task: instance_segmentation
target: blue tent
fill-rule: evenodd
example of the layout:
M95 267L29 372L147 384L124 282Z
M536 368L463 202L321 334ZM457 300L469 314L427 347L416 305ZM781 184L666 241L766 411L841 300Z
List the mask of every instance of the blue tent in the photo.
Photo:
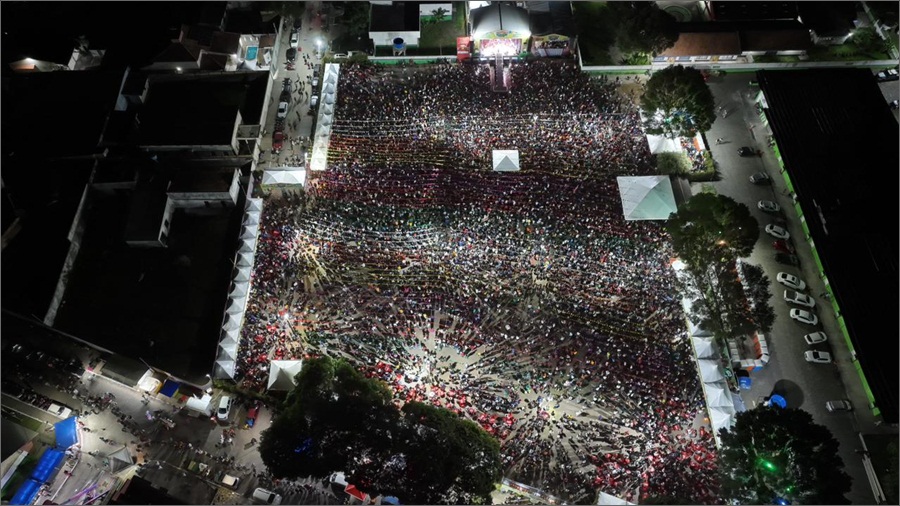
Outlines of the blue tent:
M20 486L16 493L10 501L9 504L14 505L29 505L34 502L42 484L31 479L28 479Z
M382 500L383 503L386 504L398 505L400 504L399 499L393 496L385 496Z
M65 458L64 452L56 449L48 449L43 454L36 465L35 469L32 473L31 478L39 483L43 483L52 478L58 468Z
M73 416L54 425L56 447L65 450L78 443L77 418Z
M164 395L168 397L172 397L177 391L180 386L180 384L176 382L170 380L166 380L160 392Z

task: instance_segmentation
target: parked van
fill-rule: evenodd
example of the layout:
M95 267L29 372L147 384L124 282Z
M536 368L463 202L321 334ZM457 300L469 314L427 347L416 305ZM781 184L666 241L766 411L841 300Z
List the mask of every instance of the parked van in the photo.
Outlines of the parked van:
M276 493L263 488L256 488L252 494L252 498L263 503L263 504L280 505L283 497Z
M224 421L228 420L230 414L230 410L232 403L232 399L228 396L223 396L220 400L219 406L217 412L217 418Z

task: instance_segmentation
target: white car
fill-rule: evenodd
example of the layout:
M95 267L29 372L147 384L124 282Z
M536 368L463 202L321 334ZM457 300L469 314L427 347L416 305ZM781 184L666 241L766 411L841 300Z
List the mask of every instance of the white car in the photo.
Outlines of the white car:
M776 238L786 240L790 238L790 234L783 228L779 226L772 224L768 224L765 228L766 233Z
M796 276L783 272L779 272L776 277L777 281L782 284L790 288L797 290L804 290L806 287L806 283L802 280Z
M282 496L276 493L263 488L256 488L252 495L253 498L263 503L263 504L280 505L282 500Z
M293 48L298 48L299 46L299 33L298 31L294 31L291 36L290 42L290 46Z
M802 323L810 325L818 325L818 316L808 311L794 308L795 309L791 309L789 314L791 318Z
M815 300L810 296L796 291L790 290L785 290L783 297L785 301L791 303L811 308L815 306Z
M832 363L832 358L830 353L816 350L809 350L804 353L805 361L812 363L816 363L827 364Z
M230 409L232 405L232 399L228 396L223 396L220 400L219 406L217 412L217 418L220 420L227 421L229 417L230 413Z
M70 408L53 403L51 403L47 409L47 411L56 416L63 419L68 419L72 412Z
M817 331L809 334L804 335L804 339L807 344L811 345L825 342L827 341L827 337L825 333L821 331Z
M772 213L780 211L780 205L774 202L766 200L758 201L758 208L763 211L768 212L772 212Z
M317 107L318 99L319 98L318 95L312 95L310 98L310 107L313 108Z
M282 119L286 117L288 112L289 103L287 102L280 102L278 106L277 115L277 119Z

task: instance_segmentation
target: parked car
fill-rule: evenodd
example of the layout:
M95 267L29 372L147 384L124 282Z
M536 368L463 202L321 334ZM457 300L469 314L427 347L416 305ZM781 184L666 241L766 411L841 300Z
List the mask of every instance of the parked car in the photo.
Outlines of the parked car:
M290 62L291 63L295 62L297 54L297 49L292 47L291 47L286 50L285 57L286 55L286 61Z
M298 16L293 19L293 26L294 30L299 31L302 27L302 16Z
M290 47L294 48L298 48L299 46L299 32L297 31L293 31L291 35L290 43Z
M740 148L739 147L738 152L739 156L744 157L757 156L757 151L750 147L745 146Z
M757 205L759 209L763 211L772 213L780 211L780 205L774 202L766 200L760 200Z
M803 290L807 287L805 281L794 275L783 272L779 272L776 276L776 280L780 283L790 288L797 290Z
M770 224L765 227L766 234L767 233L770 235L779 239L789 239L790 235L785 229L777 225Z
M795 309L791 309L789 314L791 318L802 323L810 325L818 325L818 317L814 314L809 311L793 308Z
M228 420L230 414L230 410L232 405L232 399L228 396L224 396L220 399L219 406L217 412L217 418L220 420Z
M749 179L751 183L761 185L770 184L771 180L767 173L762 172L758 172L752 175L751 175Z
M252 495L253 499L257 500L263 503L263 504L280 505L282 500L281 495L263 488L256 488Z
M286 117L288 112L289 103L284 101L283 101L279 103L276 117L282 119Z
M63 419L67 419L71 415L72 411L71 409L65 406L59 405L52 402L47 409L47 411L56 416Z
M816 303L814 299L810 296L793 290L785 290L783 296L784 300L787 302L799 305L810 308L814 307Z
M809 350L804 353L805 360L808 362L813 363L827 364L832 363L832 358L830 353L822 351L814 350Z
M221 482L226 486L233 489L237 488L240 482L240 478L231 475L226 473L222 478Z
M318 95L312 95L310 98L310 108L315 108L317 107L318 99Z
M334 59L344 59L348 58L348 54L346 53L335 53L337 54L333 54L332 57Z
M804 335L804 339L807 344L812 345L828 341L825 333L821 331L814 332Z
M799 259L796 255L783 253L776 253L775 258L776 262L786 265L790 265L792 266L799 267L800 263Z
M272 145L273 149L277 150L281 150L283 146L284 136L285 138L283 131L276 131L273 135Z
M896 80L900 79L900 74L897 69L888 69L878 73L876 76L878 82L896 81Z
M831 412L840 411L852 411L853 407L849 400L841 400L827 401L825 406L826 406L827 411Z
M791 254L795 253L795 248L791 242L779 239L780 240L773 241L773 248L777 251L784 253Z

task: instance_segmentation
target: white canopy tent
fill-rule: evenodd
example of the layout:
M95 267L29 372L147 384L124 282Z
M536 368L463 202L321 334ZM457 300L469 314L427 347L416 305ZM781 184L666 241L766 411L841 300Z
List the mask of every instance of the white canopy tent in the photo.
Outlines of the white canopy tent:
M658 175L656 176L617 177L624 215L626 220L667 220L672 213L677 211L671 182L668 176Z
M711 339L703 337L691 337L691 341L695 351L696 355L699 359L704 359L716 356L716 353L714 347L714 341Z
M302 360L274 360L270 362L270 372L268 382L268 390L285 391L293 389L295 385L294 378L302 369Z
M519 150L492 150L492 166L494 171L520 171L519 156Z
M723 380L724 376L716 359L700 358L697 362L700 373L701 380L708 383Z
M669 138L664 136L648 134L646 136L651 154L656 154L670 152L679 153L683 151L683 149L678 139Z
M306 180L306 170L302 168L282 168L277 170L266 170L263 174L262 185L305 186Z
M228 377L233 379L235 371L235 361L226 359L220 359L216 361L216 373L217 377L222 378Z

